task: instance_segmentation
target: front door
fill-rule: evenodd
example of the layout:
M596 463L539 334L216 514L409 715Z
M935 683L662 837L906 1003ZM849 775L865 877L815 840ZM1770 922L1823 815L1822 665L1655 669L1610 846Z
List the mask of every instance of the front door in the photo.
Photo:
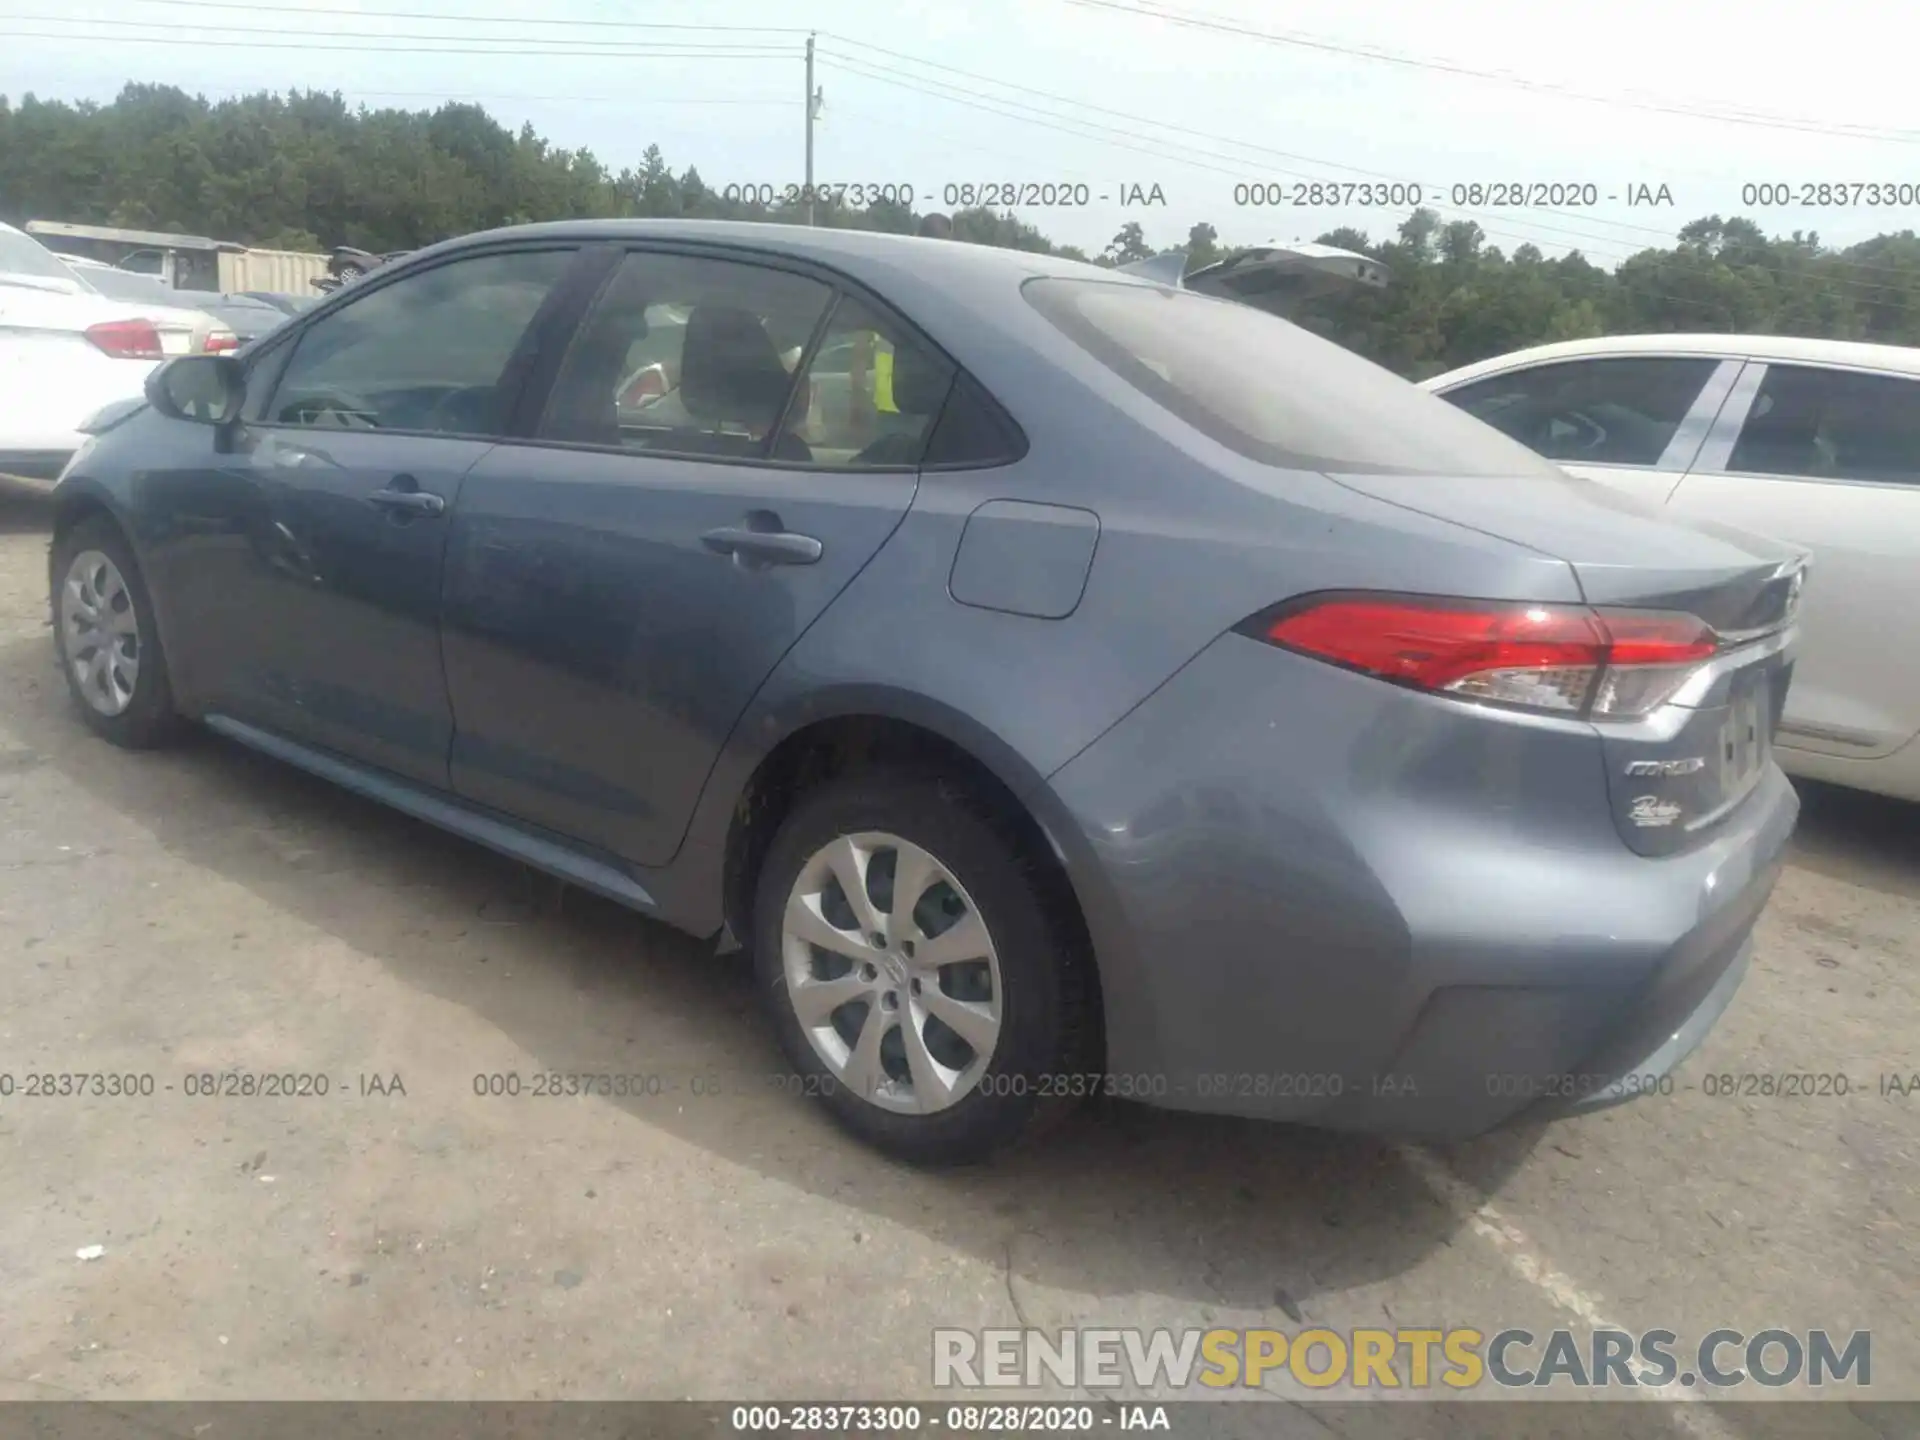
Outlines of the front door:
M704 255L634 250L609 277L560 370L536 438L495 448L468 473L455 513L447 567L444 648L456 727L450 776L459 794L640 865L662 864L675 853L715 757L752 695L796 641L886 541L912 502L923 443L952 380L952 369L892 321L815 275ZM631 382L642 369L659 377L645 388Z
M201 512L189 527L220 536L185 553L198 571L171 588L182 598L173 629L188 638L195 678L210 710L413 779L444 787L453 722L440 658L439 616L446 534L465 476L503 430L523 337L576 252L553 248L489 253L398 276L304 326L284 363L257 371L272 393L258 397L231 448L179 496Z

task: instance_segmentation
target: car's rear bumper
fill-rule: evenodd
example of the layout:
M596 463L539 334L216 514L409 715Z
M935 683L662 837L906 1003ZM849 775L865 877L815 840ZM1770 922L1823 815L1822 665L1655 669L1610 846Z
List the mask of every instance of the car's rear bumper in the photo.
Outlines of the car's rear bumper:
M1537 1107L1583 1108L1666 1088L1659 1077L1694 1047L1729 1001L1799 808L1790 784L1772 767L1753 794L1693 850L1650 860L1627 849L1610 815L1601 747L1589 726L1477 711L1227 636L1051 779L1054 794L1074 818L1075 877L1099 954L1107 1009L1109 1089L1163 1105L1438 1138L1476 1134Z

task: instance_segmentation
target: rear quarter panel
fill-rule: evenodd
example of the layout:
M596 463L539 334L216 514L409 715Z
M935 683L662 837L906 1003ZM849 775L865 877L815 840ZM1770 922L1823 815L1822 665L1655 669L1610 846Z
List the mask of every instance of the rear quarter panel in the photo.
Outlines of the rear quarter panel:
M1579 595L1565 563L1344 488L1318 473L1277 470L1240 458L1155 408L1033 314L1033 329L971 327L951 349L1025 427L1031 446L1021 462L1001 467L924 473L908 517L869 565L795 646L749 705L717 762L664 892L717 896L721 853L737 799L761 759L799 726L839 713L879 713L919 723L962 744L1042 813L1042 783L1238 621L1294 594L1356 584L1542 600L1576 600ZM1096 514L1098 538L1080 602L1062 619L1007 613L957 602L947 587L966 522L984 503L1011 500ZM705 911L688 928L718 927L718 909Z

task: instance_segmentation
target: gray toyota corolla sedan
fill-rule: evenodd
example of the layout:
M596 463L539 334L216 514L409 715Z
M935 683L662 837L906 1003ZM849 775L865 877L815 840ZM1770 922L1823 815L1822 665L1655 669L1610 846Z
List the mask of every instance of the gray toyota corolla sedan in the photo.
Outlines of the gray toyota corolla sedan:
M462 238L385 266L236 356L180 358L154 374L147 404L104 412L59 484L50 577L60 659L85 722L116 744L153 745L187 719L699 935L749 947L776 1035L802 1084L863 1138L922 1162L978 1157L1092 1092L1174 1107L1424 1136L1472 1135L1523 1111L1582 1109L1657 1090L1729 1002L1798 809L1769 745L1789 679L1802 556L1765 540L1674 524L1551 467L1474 419L1331 344L1250 308L1044 256L889 235L740 224L639 221L541 225ZM642 395L627 383L646 364L665 377Z

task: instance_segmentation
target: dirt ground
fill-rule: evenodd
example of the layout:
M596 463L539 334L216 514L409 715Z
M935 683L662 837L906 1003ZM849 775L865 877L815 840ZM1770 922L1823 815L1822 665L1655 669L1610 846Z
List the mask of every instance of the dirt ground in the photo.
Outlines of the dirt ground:
M1920 1099L1873 1094L1880 1074L1920 1072L1920 809L1809 786L1794 858L1763 921L1752 975L1674 1096L1441 1151L1108 1105L1039 1152L992 1169L933 1176L891 1166L841 1136L808 1102L760 1082L777 1067L739 961L208 735L166 754L127 755L91 738L70 712L46 629L47 506L36 495L0 492L0 1069L153 1075L152 1096L0 1100L0 1399L930 1398L933 1326L1417 1325L1666 1327L1694 1339L1717 1327L1872 1329L1875 1399L1920 1399ZM1839 1402L1739 1412L1696 1404L1661 1406L1647 1433L1893 1435L1886 1417ZM1259 1434L1485 1434L1485 1405L1413 1427L1404 1407L1329 1409L1266 1405ZM626 1073L660 1094L558 1099L477 1095L476 1075ZM1787 1099L1709 1097L1704 1074L1843 1071L1856 1093ZM192 1096L189 1076L228 1070L323 1075L327 1095ZM1557 1434L1628 1434L1577 1404L1554 1407Z

